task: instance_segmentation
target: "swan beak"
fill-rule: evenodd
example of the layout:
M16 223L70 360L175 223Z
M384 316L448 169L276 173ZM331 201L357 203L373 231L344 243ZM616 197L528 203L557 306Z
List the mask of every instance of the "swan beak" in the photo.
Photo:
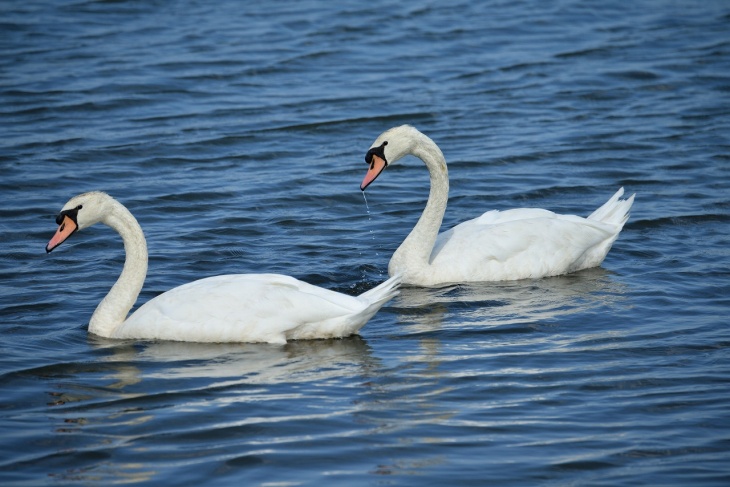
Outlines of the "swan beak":
M374 154L373 153L372 157L369 170L367 172L360 186L361 191L364 191L379 175L386 167L386 163L384 159Z
M78 228L77 224L67 215L65 215L55 234L46 246L46 252L49 253L62 243L75 232Z

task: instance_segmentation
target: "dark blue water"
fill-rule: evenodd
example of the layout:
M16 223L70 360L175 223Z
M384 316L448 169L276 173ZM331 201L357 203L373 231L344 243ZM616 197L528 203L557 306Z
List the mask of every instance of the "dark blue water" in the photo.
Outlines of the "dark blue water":
M2 2L0 20L0 475L3 485L108 485L114 483L252 485L724 485L730 481L730 9L727 1L383 2L151 2L74 1ZM130 208L145 230L150 250L150 270L140 303L174 286L209 275L240 272L279 272L354 295L385 279L388 260L420 215L427 195L428 175L417 159L391 167L368 191L369 212L357 187L365 171L364 154L381 131L404 122L415 125L439 144L449 161L452 192L444 223L447 227L488 210L530 206L586 216L622 186L637 196L630 220L601 268L549 279L403 291L354 338L273 345L206 345L103 340L85 332L89 317L122 269L123 249L117 235L103 226L83 231L51 256L43 248L55 230L54 216L69 197L87 190L106 190Z

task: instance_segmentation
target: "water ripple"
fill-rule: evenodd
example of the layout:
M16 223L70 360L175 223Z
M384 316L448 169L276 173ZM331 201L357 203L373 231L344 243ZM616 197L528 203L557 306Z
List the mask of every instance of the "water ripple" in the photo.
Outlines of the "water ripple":
M307 484L438 483L517 485L724 484L728 474L727 412L730 341L724 319L730 300L728 121L730 62L727 3L714 1L655 9L642 2L627 4L464 2L427 4L279 2L264 4L70 1L8 4L0 22L0 122L4 135L0 150L0 244L0 314L3 324L0 479L11 484L188 483ZM365 151L383 129L406 123L415 125L439 143L449 163L451 192L445 227L494 209L529 206L586 216L621 186L638 196L630 219L602 267L556 278L423 289L407 287L362 330L362 337L271 345L233 345L111 341L86 334L89 315L121 271L124 250L117 236L104 227L85 230L51 255L44 255L56 213L72 194L100 188L127 204L143 226L150 248L150 272L139 302L193 279L231 272L283 272L347 294L359 294L386 279L388 258L412 228L426 203L429 180L423 165L411 158L395 165L368 190L366 207L359 189Z

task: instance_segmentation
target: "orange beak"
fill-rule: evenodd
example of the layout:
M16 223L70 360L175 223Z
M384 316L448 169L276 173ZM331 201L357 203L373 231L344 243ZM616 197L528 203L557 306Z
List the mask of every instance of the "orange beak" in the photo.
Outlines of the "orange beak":
M364 191L379 175L386 167L386 163L384 159L374 154L373 154L369 170L367 172L360 186L361 191Z
M77 224L67 215L65 215L55 234L46 246L46 252L49 253L62 243L78 229Z

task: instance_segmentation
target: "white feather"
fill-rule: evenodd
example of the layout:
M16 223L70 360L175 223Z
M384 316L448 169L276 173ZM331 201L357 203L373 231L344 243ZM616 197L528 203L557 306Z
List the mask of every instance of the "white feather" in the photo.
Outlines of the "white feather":
M462 282L511 280L559 275L600 265L628 218L634 196L622 201L623 188L587 218L570 215L560 215L544 209L525 208L502 211L488 211L479 217L462 223L442 233L438 233L446 207L449 187L448 172L445 159L437 145L429 138L414 128L406 125L387 130L373 143L372 148L384 146L385 159L391 164L408 154L418 157L426 164L431 176L431 190L424 212L415 227L394 254L389 264L390 275L402 274L404 283L428 286Z
M384 304L398 293L399 277L392 278L359 296L350 296L312 285L288 276L269 274L241 274L210 277L179 286L150 300L126 318L142 287L147 270L147 251L143 233L136 220L123 205L104 193L94 192L73 197L63 209L82 207L77 214L79 230L101 221L117 230L122 237L127 254L123 271L118 280L96 309L90 321L89 331L103 337L168 340L198 342L255 342L284 343L290 339L336 338L355 334Z

